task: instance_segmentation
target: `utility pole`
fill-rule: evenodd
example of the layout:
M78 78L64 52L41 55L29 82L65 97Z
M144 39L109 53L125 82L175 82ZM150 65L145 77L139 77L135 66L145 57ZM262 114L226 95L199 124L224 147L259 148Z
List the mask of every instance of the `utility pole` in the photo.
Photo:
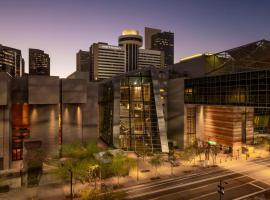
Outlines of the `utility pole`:
M220 197L219 200L222 200L222 198L224 195L225 194L224 187L222 184L224 183L225 184L229 184L227 182L220 180L220 182L218 186L218 190L219 196Z

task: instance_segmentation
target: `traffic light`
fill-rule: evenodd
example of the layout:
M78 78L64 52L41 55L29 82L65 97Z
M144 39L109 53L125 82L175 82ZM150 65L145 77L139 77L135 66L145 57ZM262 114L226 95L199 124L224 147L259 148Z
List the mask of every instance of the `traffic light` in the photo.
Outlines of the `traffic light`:
M224 187L220 185L218 185L218 189L219 187L218 192L219 194L224 195Z
M227 184L229 184L227 182L220 180L220 182L218 186L218 191L220 198L220 200L222 200L222 197L225 193L224 186L223 188L222 183Z

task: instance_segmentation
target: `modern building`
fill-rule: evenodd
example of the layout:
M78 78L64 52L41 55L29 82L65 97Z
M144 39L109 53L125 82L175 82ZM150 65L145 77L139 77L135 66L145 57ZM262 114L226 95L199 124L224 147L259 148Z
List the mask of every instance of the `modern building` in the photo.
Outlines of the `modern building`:
M137 65L137 69L141 69L146 68L150 66L156 67L158 69L162 69L164 66L164 52L162 51L151 50L143 49L139 49Z
M174 63L174 33L170 32L162 32L160 31L162 30L145 27L145 48L154 50L163 51L164 53L164 65L166 66L173 65Z
M88 51L84 51L80 50L76 55L76 71L85 72L89 72L90 70L90 52Z
M60 79L54 76L39 76L33 75L12 78L7 72L0 72L0 136L0 164L0 169L7 169L17 167L24 157L23 150L24 142L33 139L41 141L43 149L46 149L46 156L58 156L62 144L78 141L82 143L95 139L99 137L110 146L138 152L152 152L159 151L167 153L172 146L183 149L197 141L217 146L225 151L235 154L241 153L249 146L260 142L265 138L270 138L270 41L262 40L235 48L212 54L202 54L186 58L174 65L160 69L150 66L135 70L123 73L97 82L89 82L88 72L75 72L66 79ZM109 55L111 51L104 51L106 48L121 52L125 55L123 47L110 46L106 44L96 44L105 46L99 49ZM123 58L122 62L125 67L125 56L119 56Z
M97 130L97 119L98 115L97 104L97 88L96 83L89 82L88 79L81 79L77 78L73 79L61 79L56 76L44 76L32 75L12 78L5 72L0 72L0 145L0 169L19 168L24 157L24 144L28 141L37 140L41 142L41 146L46 157L59 156L61 145L72 142L86 142L97 139L98 135Z
M108 144L125 149L137 151L148 150L158 150L166 152L169 145L178 148L184 148L197 141L214 144L232 154L238 153L248 146L259 142L264 137L270 137L269 127L270 123L269 106L270 101L267 86L268 76L270 72L270 41L263 40L214 54L202 54L186 58L174 65L160 70L153 68L146 68L118 76L101 82L99 92L100 119L99 128L100 135ZM144 83L150 84L150 89L144 89ZM149 94L147 98L144 93Z
M148 27L145 27L145 38L144 36L145 42L145 49L152 49L152 36L158 33L161 33L161 29L152 28Z
M90 50L90 61L91 65L90 70L90 80L100 80L108 78L131 71L143 68L145 67L154 66L158 68L164 68L164 56L163 52L155 50L149 50L141 49L142 43L142 38L136 30L127 29L123 31L121 36L119 36L118 40L119 46L108 45L108 43L95 43L91 45Z
M186 127L185 129L188 143L193 142L195 138L205 141L212 141L234 154L238 154L249 145L258 143L265 138L270 138L269 126L270 94L268 81L270 73L270 41L263 40L245 45L207 56L208 66L212 66L212 70L208 70L206 76L195 78L185 80L185 121Z
M21 50L5 46L4 46L0 44L0 71L2 72L6 72L13 77L20 77L24 75L24 60L22 57Z
M130 72L100 82L99 87L99 133L101 138L108 144L115 147L130 151L142 152L145 151L149 152L158 151L167 152L169 151L168 144L165 120L163 109L163 99L160 91L159 76L158 70L154 67L149 67L144 69Z
M113 76L121 74L125 72L125 52L123 47L117 46L109 45L106 43L95 43L91 45L90 50L90 56L91 56L90 60L91 64L90 71L90 80L100 80L113 77Z
M127 29L123 31L121 36L119 36L118 42L119 46L121 46L124 48L125 52L125 72L133 71L137 69L138 65L138 59L139 49L142 45L142 38L139 34L139 32L134 30L128 29Z
M49 76L50 74L50 58L48 54L46 54L43 50L35 49L31 49L30 47L29 52L29 75L44 75Z

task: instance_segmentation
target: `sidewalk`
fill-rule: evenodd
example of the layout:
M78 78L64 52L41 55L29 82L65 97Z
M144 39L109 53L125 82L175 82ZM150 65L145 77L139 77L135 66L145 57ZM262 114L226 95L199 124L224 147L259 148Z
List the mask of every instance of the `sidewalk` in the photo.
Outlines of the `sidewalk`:
M66 195L67 197L70 193L70 185L67 183L63 184L50 181L46 178L46 180L43 185L34 188L30 188L14 189L7 193L0 193L0 200L41 200L45 199L56 200L64 200ZM171 164L168 162L164 162L161 167L158 168L158 175L161 180L168 179L194 173L195 174L205 171L205 167L202 166L204 162L200 162L199 156L194 161L190 162L181 162L179 166L173 168L173 176L171 173ZM138 176L139 180L137 180L137 168L131 170L129 176L123 177L120 178L120 185L123 187L127 187L145 183L155 181L150 179L155 176L155 169L148 162L149 158L146 158L144 162L141 157L139 160L139 169ZM241 155L239 158L235 157L230 157L225 154L219 154L216 159L216 165L225 168L229 168L233 166L236 168L241 168L246 162L246 155ZM251 153L248 161L258 157L269 157L269 152L262 150L255 150L255 152ZM73 186L75 193L84 188L92 188L87 184L74 183ZM111 185L117 185L117 177L102 180L102 184ZM209 168L213 164L211 156L208 162ZM48 180L51 184L45 184ZM98 187L100 186L100 182L98 182ZM204 156L201 157L204 159Z

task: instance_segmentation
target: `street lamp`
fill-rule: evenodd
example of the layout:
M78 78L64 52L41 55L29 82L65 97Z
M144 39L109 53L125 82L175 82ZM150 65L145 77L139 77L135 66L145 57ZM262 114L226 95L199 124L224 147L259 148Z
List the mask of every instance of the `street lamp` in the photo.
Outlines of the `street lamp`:
M73 187L72 183L73 179L73 173L71 168L71 166L68 170L70 174L70 199L73 200ZM64 167L64 165L63 160L65 159L62 159L61 166Z

